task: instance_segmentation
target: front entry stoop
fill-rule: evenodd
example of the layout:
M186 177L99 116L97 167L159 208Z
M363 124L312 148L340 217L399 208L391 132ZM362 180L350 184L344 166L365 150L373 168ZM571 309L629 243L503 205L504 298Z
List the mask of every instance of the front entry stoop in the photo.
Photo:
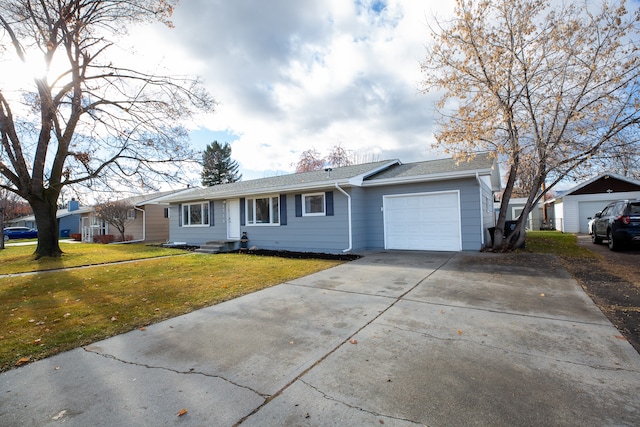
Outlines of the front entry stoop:
M211 241L207 242L199 248L193 252L199 253L214 254L234 251L238 249L239 241L235 240L226 240L222 241Z

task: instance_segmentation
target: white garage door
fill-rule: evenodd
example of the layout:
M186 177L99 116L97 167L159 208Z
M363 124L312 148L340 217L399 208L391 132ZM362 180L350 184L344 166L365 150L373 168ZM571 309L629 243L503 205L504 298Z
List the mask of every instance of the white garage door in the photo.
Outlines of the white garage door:
M596 201L598 202L588 201L590 202L584 201L586 202L578 202L579 220L579 233L588 233L588 225L589 217L593 217L595 213L600 211L610 203L609 201Z
M428 193L405 195L383 196L385 239L385 249L391 249L447 251L461 251L461 237L459 193L455 192Z

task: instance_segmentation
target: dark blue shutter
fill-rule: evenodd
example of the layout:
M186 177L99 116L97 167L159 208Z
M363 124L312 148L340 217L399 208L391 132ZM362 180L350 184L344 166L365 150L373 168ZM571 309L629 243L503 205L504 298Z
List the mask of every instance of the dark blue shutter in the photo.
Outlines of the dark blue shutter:
M325 208L326 216L334 216L334 205L333 192L329 191L325 193Z
M213 226L215 225L214 218L214 201L210 201L209 204L209 217L210 215L209 222L209 226Z
M298 217L302 217L302 195L300 194L296 194L295 197L295 216Z
M280 225L287 225L287 220L286 199L286 195L281 193L279 202L280 216Z
M182 225L182 204L179 204L178 207L178 226L181 227Z
M245 202L245 198L240 198L240 224L241 226L245 226L246 225L245 212L245 207L246 209Z

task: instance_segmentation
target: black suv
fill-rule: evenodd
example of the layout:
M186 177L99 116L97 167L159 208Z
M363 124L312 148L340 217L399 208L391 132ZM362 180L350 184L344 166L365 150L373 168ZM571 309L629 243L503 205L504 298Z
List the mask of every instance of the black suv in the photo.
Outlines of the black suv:
M611 203L604 208L601 212L596 214L592 225L592 242L599 245L604 240L608 240L608 245L611 250L616 251L621 250L633 242L640 243L640 199L635 200L623 200Z

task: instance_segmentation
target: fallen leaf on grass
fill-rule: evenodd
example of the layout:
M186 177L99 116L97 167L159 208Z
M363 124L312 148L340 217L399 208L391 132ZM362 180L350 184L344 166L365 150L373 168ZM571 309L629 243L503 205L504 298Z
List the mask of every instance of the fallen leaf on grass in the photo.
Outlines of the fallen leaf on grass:
M110 320L113 322L117 321L117 319L114 315Z
M15 366L21 366L21 365L29 362L30 361L30 357L22 357L16 362Z
M188 411L184 408L180 410L177 414L178 417L185 415L187 412Z
M41 341L40 337L39 339L35 339L34 342L34 344L39 344Z

